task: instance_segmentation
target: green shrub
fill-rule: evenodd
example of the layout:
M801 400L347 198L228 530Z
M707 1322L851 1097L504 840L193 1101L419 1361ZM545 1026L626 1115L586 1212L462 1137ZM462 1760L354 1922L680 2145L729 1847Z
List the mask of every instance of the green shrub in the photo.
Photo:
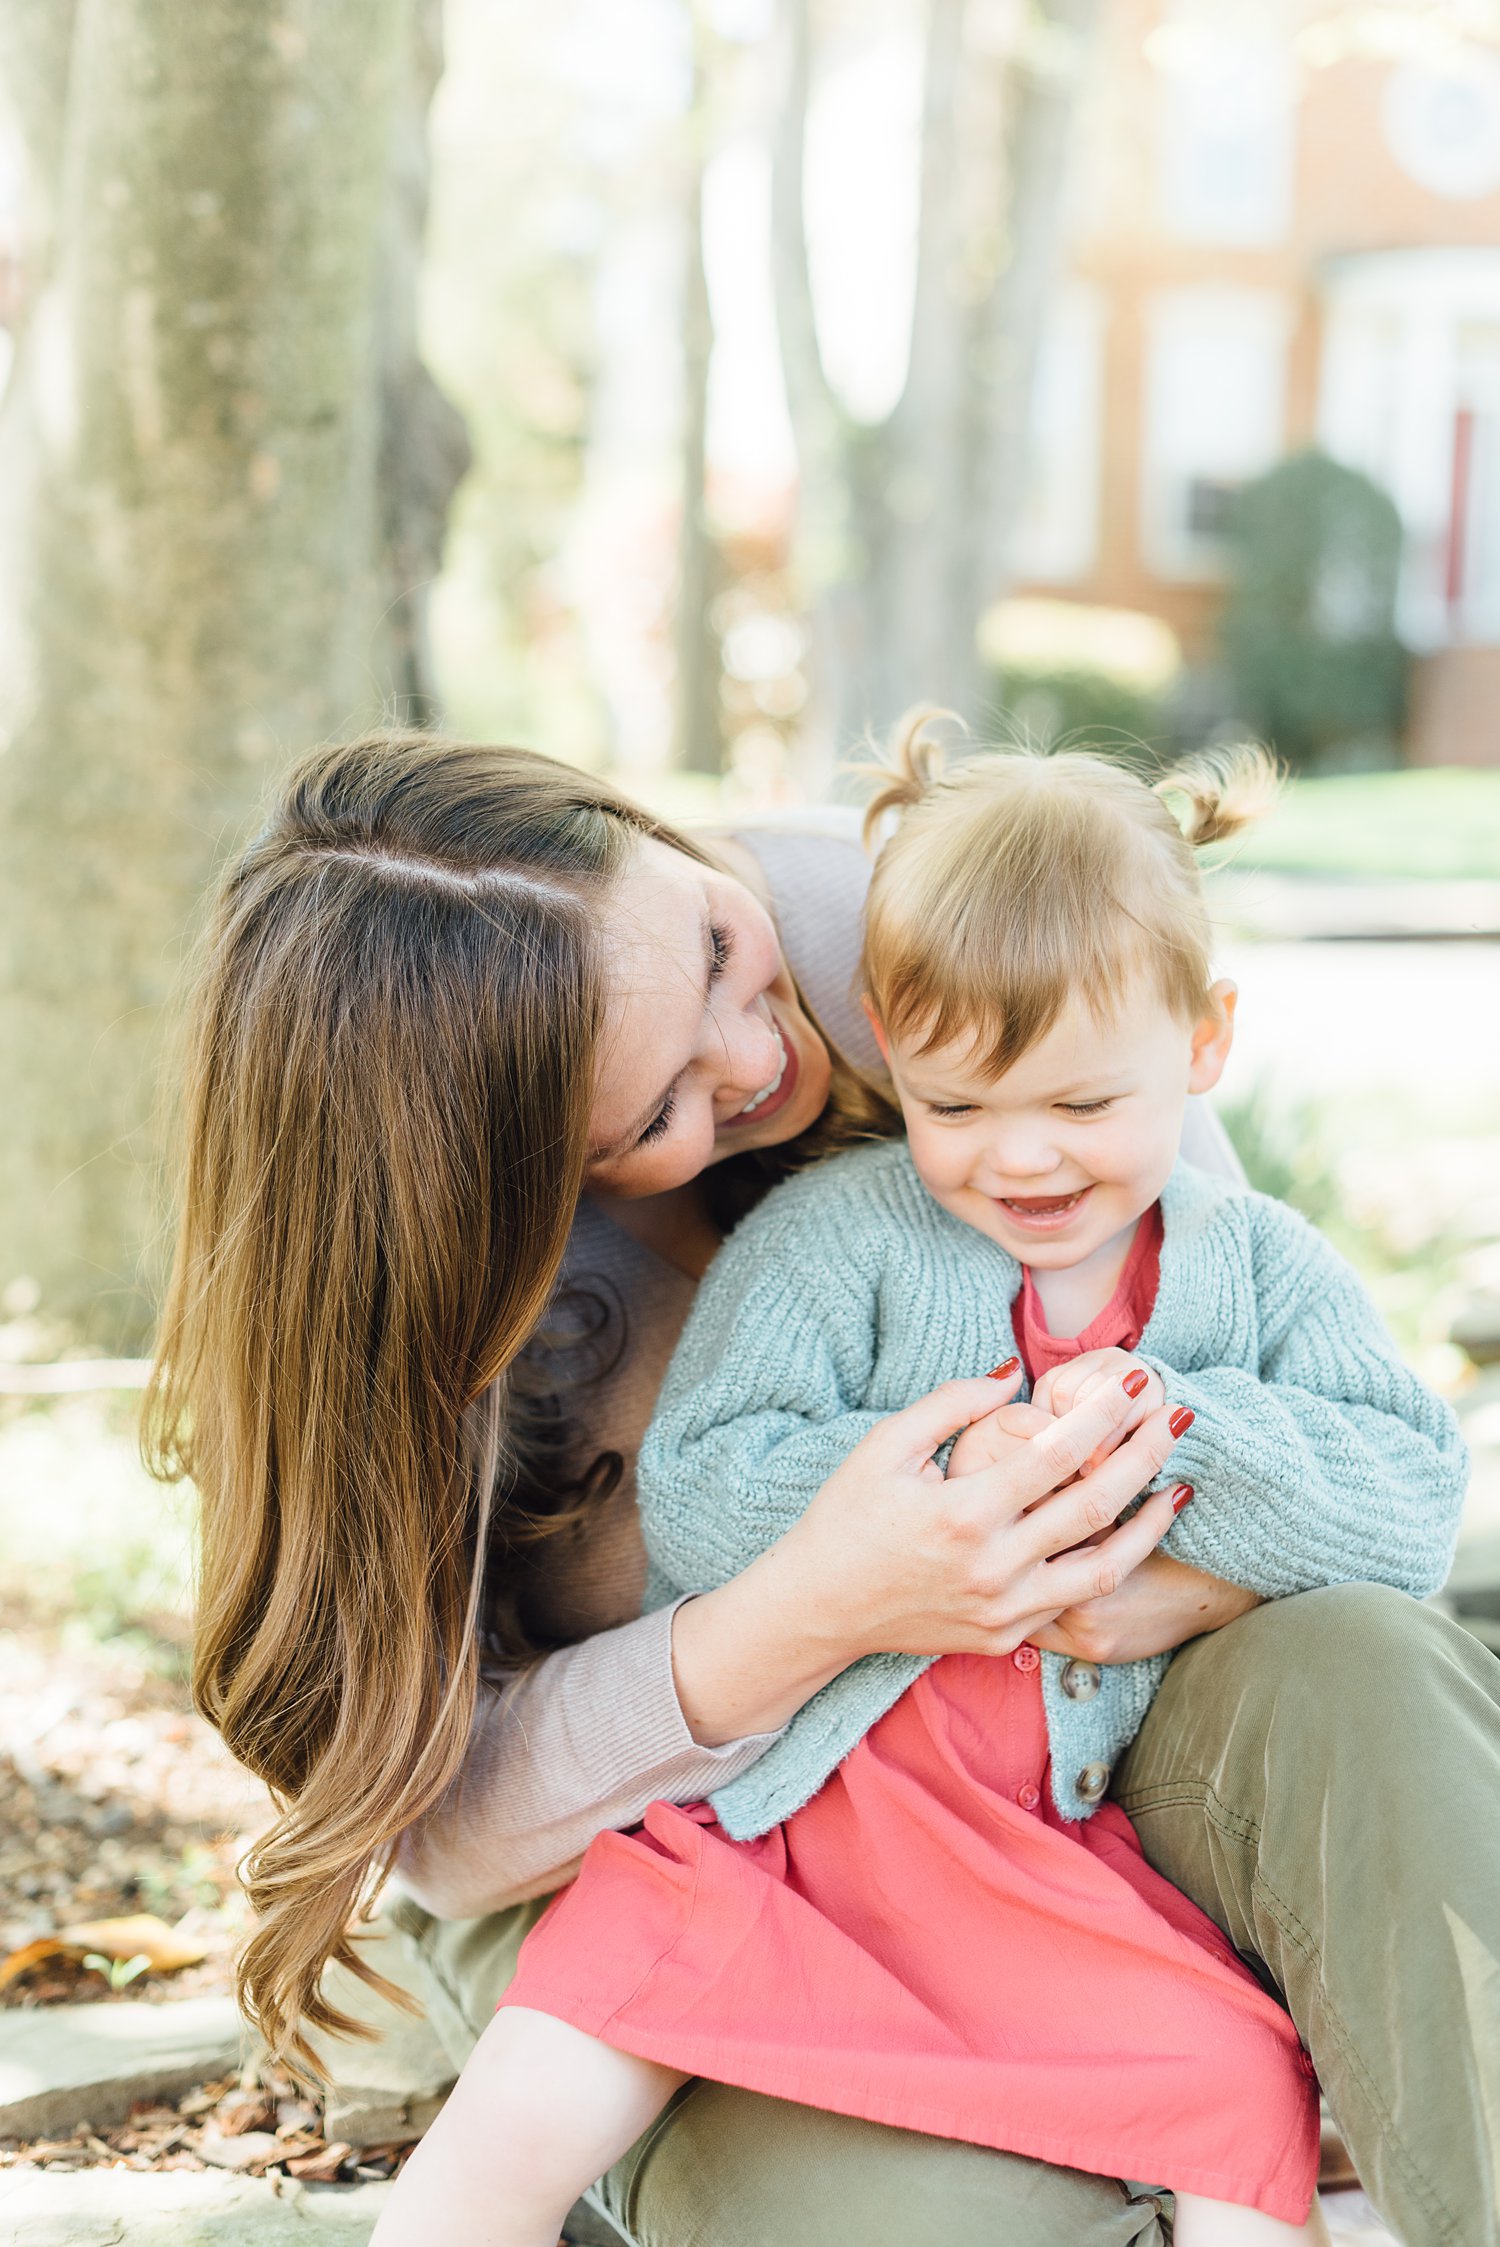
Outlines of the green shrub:
M995 683L990 704L999 711L1002 738L1017 735L1046 746L1070 741L1128 752L1140 744L1159 745L1170 730L1166 700L1101 669L1033 669L1012 664Z
M1232 523L1232 582L1219 628L1239 717L1296 767L1393 756L1404 719L1408 657L1393 624L1402 545L1401 523L1393 502L1371 480L1314 450L1288 458L1239 494Z

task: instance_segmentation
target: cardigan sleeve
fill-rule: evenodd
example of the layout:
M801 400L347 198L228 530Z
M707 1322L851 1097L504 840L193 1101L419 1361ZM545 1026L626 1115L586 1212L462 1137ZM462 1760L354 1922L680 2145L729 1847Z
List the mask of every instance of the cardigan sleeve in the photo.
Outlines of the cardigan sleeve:
M1456 1418L1403 1364L1360 1280L1321 1236L1293 1212L1257 1197L1252 1244L1260 1322L1259 1371L1235 1367L1181 1371L1142 1355L1162 1375L1172 1401L1192 1409L1196 1419L1171 1456L1170 1472L1195 1486L1196 1499L1173 1526L1165 1545L1177 1558L1270 1598L1347 1580L1383 1583L1423 1598L1441 1587L1451 1561L1467 1479L1467 1457Z
M794 1524L824 1481L886 1413L863 1408L875 1350L874 1281L816 1204L786 1189L738 1228L701 1285L637 1463L642 1529L653 1568L681 1593L709 1591L738 1574Z

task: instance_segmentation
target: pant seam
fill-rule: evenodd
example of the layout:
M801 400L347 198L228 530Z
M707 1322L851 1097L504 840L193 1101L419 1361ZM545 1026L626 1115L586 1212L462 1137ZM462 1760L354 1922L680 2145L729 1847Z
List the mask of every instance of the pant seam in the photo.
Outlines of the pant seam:
M1132 1817L1143 1810L1176 1807L1199 1809L1225 1838L1253 1844L1258 1852L1251 1883L1252 1895L1262 1901L1285 1936L1314 1969L1315 2005L1342 2059L1366 2099L1386 2146L1402 2171L1412 2192L1444 2228L1444 2237L1462 2247L1463 2235L1457 2219L1416 2165L1343 2020L1328 1998L1321 1951L1311 1932L1264 1878L1259 1862L1260 1824L1225 1803L1208 1779L1193 1785L1170 1782L1133 1791L1122 1805Z

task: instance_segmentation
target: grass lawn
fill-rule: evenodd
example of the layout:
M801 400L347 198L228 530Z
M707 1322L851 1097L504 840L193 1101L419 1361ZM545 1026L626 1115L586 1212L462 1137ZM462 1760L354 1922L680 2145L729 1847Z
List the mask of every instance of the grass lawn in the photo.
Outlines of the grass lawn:
M1292 782L1276 812L1249 835L1232 856L1235 868L1373 878L1500 879L1500 769L1438 768L1305 779Z

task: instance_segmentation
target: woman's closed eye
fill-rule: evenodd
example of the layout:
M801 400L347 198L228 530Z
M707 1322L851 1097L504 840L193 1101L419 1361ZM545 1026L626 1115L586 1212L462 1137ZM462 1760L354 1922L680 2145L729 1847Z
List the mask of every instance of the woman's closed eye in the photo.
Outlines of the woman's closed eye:
M667 1097L654 1119L643 1129L635 1143L637 1147L653 1143L664 1137L671 1125L676 1103L676 1091L675 1086Z
M733 935L731 929L710 921L708 928L709 950L708 984L711 989L725 973L733 953ZM638 1148L662 1140L670 1128L676 1105L676 1086L668 1094L656 1115L640 1134L635 1144Z

